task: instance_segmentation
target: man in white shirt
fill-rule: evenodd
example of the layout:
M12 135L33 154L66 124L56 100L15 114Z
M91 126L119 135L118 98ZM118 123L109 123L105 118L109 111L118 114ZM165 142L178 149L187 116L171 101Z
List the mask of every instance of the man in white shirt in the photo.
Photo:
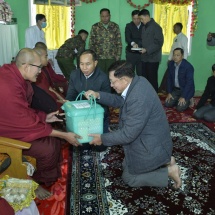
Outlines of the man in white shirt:
M26 29L25 36L25 47L28 48L34 48L36 43L38 42L42 42L46 44L45 35L44 31L41 29L44 28L47 26L46 19L45 15L41 14L37 14L36 17L36 25L30 27Z
M185 59L187 59L188 55L188 39L186 35L185 35L181 32L183 28L183 27L182 23L177 23L173 26L173 30L176 35L177 35L173 40L173 42L170 53L169 55L167 64L169 64L170 61L173 60L173 53L174 49L178 48L182 48L184 52L183 57ZM167 70L166 70L159 88L158 92L165 93L166 93L167 83Z
M181 32L183 27L182 23L176 23L173 28L174 33L177 35L173 40L173 42L170 53L168 59L169 61L173 60L173 50L177 48L182 48L184 51L184 59L187 59L188 53L188 39L186 35L185 35Z

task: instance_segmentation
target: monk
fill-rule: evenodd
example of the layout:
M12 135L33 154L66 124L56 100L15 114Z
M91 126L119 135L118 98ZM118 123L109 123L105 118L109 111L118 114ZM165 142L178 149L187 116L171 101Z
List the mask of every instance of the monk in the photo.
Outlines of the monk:
M52 67L53 61L50 59L49 59L47 64L44 68L45 71L47 71L49 77L49 81L52 87L55 88L61 93L65 96L66 96L68 88L68 82L66 78L62 75L60 74L56 74ZM38 42L35 44L35 48L42 48L48 51L46 44L42 42Z
M57 91L54 87L50 76L48 71L46 67L48 63L48 56L47 49L42 47L35 47L34 50L40 55L42 68L41 71L40 75L39 75L35 84L42 89L53 98L56 103L58 110L61 110L61 107L64 102L65 102L65 98L64 95Z
M35 181L39 183L41 182L48 186L55 182L60 176L60 163L61 155L60 157L61 144L66 141L75 146L80 146L77 138L81 138L81 137L71 132L64 132L53 129L51 125L52 122L63 121L56 117L58 111L47 114L41 111L35 110L30 107L33 93L31 82L36 82L37 78L41 71L41 60L39 55L32 49L25 48L20 50L16 58L16 62L12 64L6 64L0 67L0 99L1 103L0 108L0 136L11 138L31 143L31 148L28 150L23 150L23 154L35 157L37 161L37 167L36 171L32 176ZM39 199L45 199L51 196L51 193L39 186L36 194Z

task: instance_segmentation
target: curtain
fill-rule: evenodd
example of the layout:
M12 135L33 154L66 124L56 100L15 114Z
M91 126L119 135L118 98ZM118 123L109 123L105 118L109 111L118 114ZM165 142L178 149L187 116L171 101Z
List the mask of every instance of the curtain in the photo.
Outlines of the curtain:
M162 4L154 4L154 18L157 23L162 27L164 36L164 44L162 48L162 53L167 54L170 52L174 37L176 36L173 31L173 27L175 23L179 22L182 23L183 27L182 31L186 36L187 34L187 26L189 17L188 10L188 6L186 5L182 6L178 6L170 4L160 5Z
M42 5L36 5L36 13L44 14L46 16L47 22L47 27L43 29L45 33L46 40L47 46L49 50L58 49L65 41L67 39L71 37L71 7L60 6Z

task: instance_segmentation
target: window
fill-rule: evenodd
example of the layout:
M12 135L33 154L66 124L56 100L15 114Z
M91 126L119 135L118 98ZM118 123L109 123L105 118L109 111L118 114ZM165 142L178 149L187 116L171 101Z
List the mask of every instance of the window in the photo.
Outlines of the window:
M65 41L65 40L70 38L71 36L71 7L58 6L44 5L37 5L33 4L33 0L29 0L29 14L31 14L32 15L28 18L30 19L29 21L30 25L34 25L37 23L36 22L35 18L37 13L40 13L45 15L47 20L47 27L43 29L45 33L47 46L49 50L58 49Z
M191 51L191 40L190 31L191 21L192 7L191 5L187 6L187 5L182 6L178 6L170 4L160 5L162 4L154 4L154 17L157 23L162 27L164 36L164 44L162 48L162 53L165 54L169 54L172 44L174 37L176 36L173 31L173 25L178 22L181 22L183 26L182 32L188 37L188 55L190 55Z

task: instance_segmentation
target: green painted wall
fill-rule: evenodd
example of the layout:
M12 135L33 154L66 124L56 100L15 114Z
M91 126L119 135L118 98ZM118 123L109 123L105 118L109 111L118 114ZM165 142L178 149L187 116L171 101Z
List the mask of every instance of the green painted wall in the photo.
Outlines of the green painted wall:
M16 18L17 18L18 25L19 41L19 47L22 48L25 46L25 30L28 26L29 28L29 13L28 0L5 0L11 7L11 8L13 12L13 17Z
M192 49L191 56L188 57L188 59L193 65L195 69L195 80L196 90L203 90L205 86L207 78L211 75L211 67L214 62L215 64L215 47L208 47L206 44L206 37L208 32L215 32L214 16L215 0L199 0L198 17L198 28L192 40ZM126 23L130 22L131 18L130 14L134 8L129 5L125 0L98 0L94 3L87 4L82 2L82 6L76 7L76 22L75 24L76 28L76 32L83 28L90 32L91 26L95 23L99 21L99 13L100 9L106 7L110 9L111 13L111 20L119 24L122 36L123 46L123 50L122 59L125 59L125 43L124 30ZM5 0L10 4L12 9L14 13L14 17L18 18L19 38L19 42L20 48L24 48L24 35L25 29L29 26L28 5L28 0ZM159 80L160 82L166 69L167 56L163 55L161 63L159 69ZM134 3L143 5L143 4L148 2L148 0L133 0ZM147 9L152 12L153 8L151 4Z

